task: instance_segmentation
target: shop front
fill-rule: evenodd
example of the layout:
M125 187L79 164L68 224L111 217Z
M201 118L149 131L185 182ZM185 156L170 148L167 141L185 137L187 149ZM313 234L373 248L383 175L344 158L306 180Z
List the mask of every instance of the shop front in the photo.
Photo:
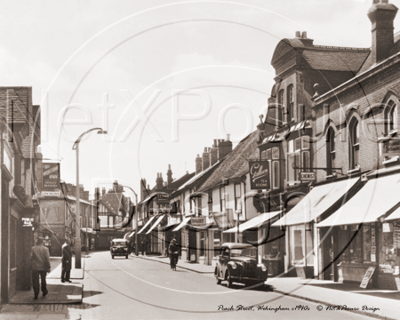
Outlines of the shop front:
M286 243L287 249L285 265L285 270L288 274L306 278L319 277L320 273L331 263L331 258L323 262L322 253L330 251L328 247L330 243L324 229L319 233L315 223L328 216L334 212L334 208L341 205L347 201L351 194L360 187L358 178L353 178L334 182L313 187L307 195L298 193L297 197L302 199L292 208L287 205L288 212L280 219L271 225L277 227L286 228ZM286 203L291 203L289 198Z
M371 280L370 285L384 289L399 289L399 259L397 255L400 240L398 218L399 213L395 208L399 206L400 180L400 174L393 174L377 178L370 175L365 185L345 204L332 215L318 224L318 229L330 228L333 238L333 256L338 258L339 281L361 282L368 269L373 268L374 273Z

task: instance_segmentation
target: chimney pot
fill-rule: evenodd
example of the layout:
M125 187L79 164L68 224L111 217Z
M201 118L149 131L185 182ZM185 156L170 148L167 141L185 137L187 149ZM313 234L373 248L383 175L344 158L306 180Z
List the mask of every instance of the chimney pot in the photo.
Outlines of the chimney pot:
M226 141L230 141L230 134L227 134L227 136Z
M295 36L296 38L300 38L300 31L296 31L295 34Z
M307 32L305 31L302 32L302 37L303 39L307 39Z

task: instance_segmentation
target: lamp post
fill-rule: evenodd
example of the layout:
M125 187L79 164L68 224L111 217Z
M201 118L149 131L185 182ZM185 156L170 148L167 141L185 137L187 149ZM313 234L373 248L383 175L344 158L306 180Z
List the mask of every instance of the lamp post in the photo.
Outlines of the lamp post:
M138 197L136 193L131 187L127 186L122 186L122 187L130 189L134 194L135 196L135 222L136 226L135 235L135 255L138 256Z
M76 212L75 216L76 222L76 230L75 253L75 268L80 270L81 266L81 248L80 225L80 203L79 172L79 144L83 137L90 132L97 130L99 135L108 133L101 128L92 128L81 134L75 142L72 148L74 150L76 150Z

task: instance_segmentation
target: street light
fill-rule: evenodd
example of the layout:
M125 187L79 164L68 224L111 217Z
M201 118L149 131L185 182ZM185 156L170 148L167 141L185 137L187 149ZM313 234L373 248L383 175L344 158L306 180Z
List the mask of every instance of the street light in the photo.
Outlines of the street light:
M136 204L135 211L135 222L136 226L135 237L135 255L138 256L138 197L136 193L132 188L128 186L123 186L122 184L122 187L130 189L134 194L135 196L135 206ZM124 225L123 227L125 227Z
M80 226L80 196L79 191L80 193L79 182L79 144L83 137L90 132L97 130L99 135L108 133L101 128L92 128L81 134L75 142L72 148L74 150L76 150L76 212L75 216L76 222L76 230L75 253L75 268L80 270L81 266L81 247Z

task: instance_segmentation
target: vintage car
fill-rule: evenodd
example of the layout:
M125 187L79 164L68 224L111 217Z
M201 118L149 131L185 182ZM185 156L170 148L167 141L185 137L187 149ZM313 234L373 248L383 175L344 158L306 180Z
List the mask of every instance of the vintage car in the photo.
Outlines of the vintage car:
M239 243L224 243L221 247L221 253L218 257L217 264L215 270L215 275L218 285L224 280L228 281L226 286L231 287L233 282L238 282L248 284L263 283L267 280L268 274L268 269L263 263L257 264L257 248L249 244Z
M114 258L114 256L125 256L127 260L128 259L129 253L128 241L124 239L113 239L111 242L110 248L110 252L112 257L113 260Z

